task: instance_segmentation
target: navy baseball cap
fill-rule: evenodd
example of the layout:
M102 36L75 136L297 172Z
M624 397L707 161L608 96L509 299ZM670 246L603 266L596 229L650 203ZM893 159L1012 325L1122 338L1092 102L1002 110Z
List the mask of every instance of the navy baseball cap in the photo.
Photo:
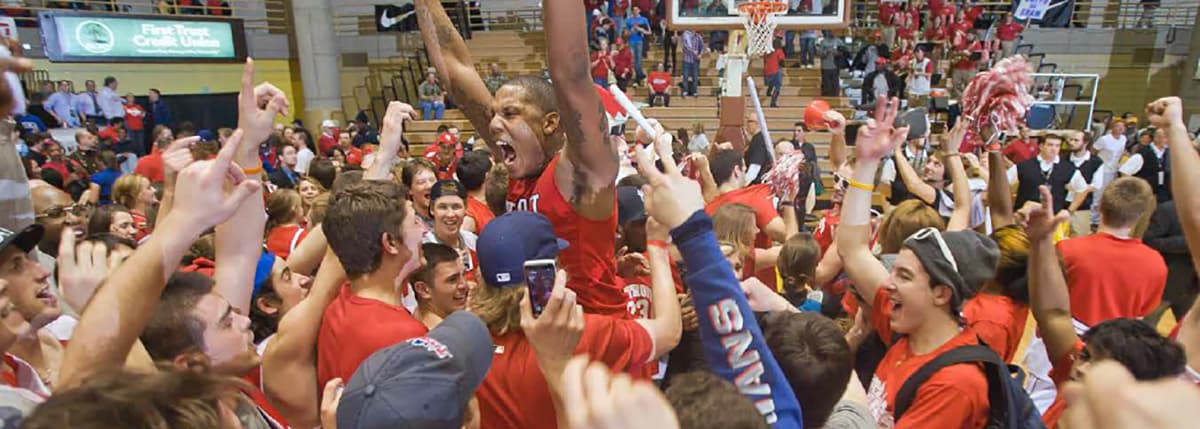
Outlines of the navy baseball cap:
M354 429L393 428L422 429L459 429L468 403L490 368L494 352L490 332L478 317L467 311L458 311L451 314L425 336L411 339L375 352L360 365L347 384L337 410L337 424L339 428Z
M569 247L567 242L556 237L551 223L542 215L526 211L514 211L495 218L489 222L477 239L476 249L485 283L494 287L509 287L524 284L524 262L531 260L556 258L560 251Z
M0 251L11 245L15 245L24 252L29 252L39 243L44 233L44 228L38 224L32 224L16 232L0 227Z
M619 224L624 225L630 222L642 220L646 219L648 215L645 208L644 201L640 188L633 186L622 186L617 188L618 212L618 220Z
M207 142L210 141L215 141L217 140L214 134L211 130L206 129L202 129L197 132L197 136L201 139L199 140Z

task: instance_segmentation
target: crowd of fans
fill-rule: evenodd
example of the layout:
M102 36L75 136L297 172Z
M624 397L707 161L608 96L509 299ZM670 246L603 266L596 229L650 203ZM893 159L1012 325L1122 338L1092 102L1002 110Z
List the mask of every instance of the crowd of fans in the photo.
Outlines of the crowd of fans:
M787 140L766 142L755 121L747 121L747 151L707 138L701 126L678 139L655 121L631 143L610 132L590 70L584 4L547 1L544 9L550 77L503 77L495 65L482 77L438 0L415 2L427 47L442 58L435 73L476 130L471 139L447 124L417 157L404 137L417 109L391 101L378 125L361 112L350 125L324 120L317 131L275 123L292 108L285 94L270 83L255 84L253 61L248 59L236 108L238 122L215 132L150 115L152 145L128 172L119 164L130 121L74 109L56 120L79 120L74 145L63 145L42 130L19 130L17 117L0 123L0 397L0 419L13 427L330 428L783 428L1002 427L1187 428L1200 416L1200 331L1196 270L1200 253L1200 204L1186 189L1200 189L1200 152L1184 124L1182 102L1174 96L1150 102L1143 117L1150 128L1130 132L1133 117L1114 120L1100 136L1088 131L1028 134L996 145L975 144L966 118L942 135L931 136L899 112L898 98L880 98L870 120L853 124L835 110L823 114L833 140L826 155L834 171L823 173L804 121ZM831 204L809 227L810 195L828 192ZM72 105L91 97L60 90ZM12 59L3 66L24 71L31 63Z
M775 51L762 57L762 72L772 107L776 107L785 72L791 68L821 68L821 97L851 97L866 110L872 110L876 100L897 96L913 107L927 105L931 96L958 97L972 77L998 60L1014 54L1024 25L1015 21L1010 13L986 11L977 2L934 0L927 2L917 0L906 2L881 1L878 5L878 29L867 32L799 31L775 31ZM680 78L677 82L683 96L696 96L700 78L699 64L707 56L725 54L729 31L673 31L662 25L666 2L641 1L631 6L628 0L585 1L588 14L589 42L593 49L591 65L593 81L605 87L612 82L625 91L629 85L646 85L642 58L649 58L645 46L652 37L662 44L662 64L654 66ZM708 2L683 2L683 15L726 16L730 13L722 0ZM837 2L790 1L787 15L827 13ZM669 94L669 90L650 82L651 98ZM718 61L716 69L719 74L722 66ZM678 69L680 56L683 70Z

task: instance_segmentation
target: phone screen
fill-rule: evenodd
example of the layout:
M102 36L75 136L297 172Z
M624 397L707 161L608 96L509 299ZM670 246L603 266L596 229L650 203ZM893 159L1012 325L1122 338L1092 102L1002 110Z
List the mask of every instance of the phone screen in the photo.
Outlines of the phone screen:
M529 292L533 314L536 318L541 314L549 300L555 282L556 270L553 263L546 264L528 265L524 267L526 283Z

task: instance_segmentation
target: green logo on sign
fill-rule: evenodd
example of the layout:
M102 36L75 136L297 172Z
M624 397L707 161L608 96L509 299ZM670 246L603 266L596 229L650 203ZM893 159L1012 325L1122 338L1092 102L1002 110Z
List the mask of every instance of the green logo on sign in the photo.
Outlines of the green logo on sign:
M103 23L93 20L81 22L77 27L75 34L77 41L83 48L89 52L97 54L106 53L112 50L115 46L114 35L111 29Z

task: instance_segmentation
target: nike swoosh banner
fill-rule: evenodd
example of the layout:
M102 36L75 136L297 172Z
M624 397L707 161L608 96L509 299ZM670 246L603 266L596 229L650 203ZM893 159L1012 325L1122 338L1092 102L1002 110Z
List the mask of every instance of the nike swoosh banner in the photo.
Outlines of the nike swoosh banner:
M378 32L405 32L418 30L417 18L415 12L415 7L411 1L403 1L398 5L375 5L375 24Z

